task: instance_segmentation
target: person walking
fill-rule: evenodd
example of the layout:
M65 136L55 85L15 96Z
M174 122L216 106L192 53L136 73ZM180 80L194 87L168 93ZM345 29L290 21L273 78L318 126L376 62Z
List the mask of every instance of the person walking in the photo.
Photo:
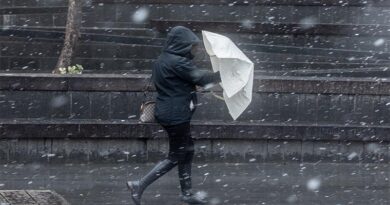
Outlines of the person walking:
M156 101L155 116L156 120L164 129L168 133L169 141L169 152L166 158L155 165L153 169L139 180L127 182L127 186L130 190L132 199L136 205L140 205L143 192L152 183L178 165L178 172L181 189L181 201L188 204L205 204L206 200L198 198L192 191L192 179L191 174L192 162L194 154L194 141L191 136L190 123L193 114L196 108L197 103L196 86L203 86L216 83L221 82L220 76L219 72L214 73L210 71L200 70L192 62L197 48L201 41L190 29L182 26L176 26L170 30L163 50L153 67L152 78L158 95Z

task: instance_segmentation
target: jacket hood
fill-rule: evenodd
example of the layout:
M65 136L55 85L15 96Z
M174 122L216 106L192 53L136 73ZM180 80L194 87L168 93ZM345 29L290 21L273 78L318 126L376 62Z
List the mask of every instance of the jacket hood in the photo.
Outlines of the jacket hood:
M193 58L191 51L193 45L198 43L202 41L189 29L185 27L181 26L177 26L173 28L172 28L168 35L166 43L164 47L164 52L166 52L186 57Z

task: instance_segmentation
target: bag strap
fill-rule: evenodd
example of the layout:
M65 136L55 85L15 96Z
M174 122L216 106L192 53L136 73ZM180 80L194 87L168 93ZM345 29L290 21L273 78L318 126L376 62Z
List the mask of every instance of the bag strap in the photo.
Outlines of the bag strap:
M143 89L144 97L144 103L146 101L147 95L148 90L151 88L152 82L152 76L149 77L151 78L149 78L147 83Z

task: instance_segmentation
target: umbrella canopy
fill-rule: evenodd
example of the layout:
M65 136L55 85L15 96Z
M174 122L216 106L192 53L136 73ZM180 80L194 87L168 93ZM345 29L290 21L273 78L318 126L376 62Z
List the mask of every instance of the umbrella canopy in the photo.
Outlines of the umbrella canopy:
M235 120L241 115L250 104L252 99L252 95L254 71L254 64L229 38L222 35L206 31L202 31L204 45L208 54L209 54L214 72L220 71L221 79L221 85L223 89L223 96L231 116Z

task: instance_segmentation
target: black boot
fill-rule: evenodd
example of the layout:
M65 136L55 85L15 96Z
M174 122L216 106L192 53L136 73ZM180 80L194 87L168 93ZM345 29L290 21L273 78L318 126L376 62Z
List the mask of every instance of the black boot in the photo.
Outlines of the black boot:
M205 204L208 202L207 201L192 193L192 187L191 168L191 163L187 163L181 164L180 162L178 166L179 178L182 192L181 199L184 202L188 204Z
M140 180L138 181L131 181L127 182L127 186L131 192L131 196L135 204L136 205L140 205L141 203L141 198L143 193L146 188L160 177L162 176L176 166L176 164L171 161L172 160L166 159L157 164L151 171Z
M182 195L181 198L182 201L190 205L195 205L206 204L207 202L207 201L198 196L194 194L190 193L190 195Z
M182 194L183 195L190 195L191 193L192 186L191 169L191 163L185 163L183 164L179 162L178 166L178 170L179 178Z

